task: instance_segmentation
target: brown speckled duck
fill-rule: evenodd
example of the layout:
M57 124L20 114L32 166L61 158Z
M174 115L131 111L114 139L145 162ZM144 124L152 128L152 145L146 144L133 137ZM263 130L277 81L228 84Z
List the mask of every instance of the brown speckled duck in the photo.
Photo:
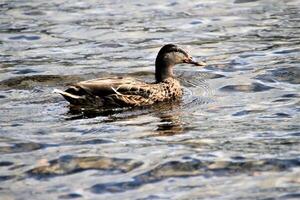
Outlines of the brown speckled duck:
M183 49L173 44L167 44L160 49L155 62L155 76L156 82L152 83L147 83L128 77L101 78L79 82L72 85L64 91L56 90L59 93L72 105L79 106L89 106L101 108L131 107L151 105L158 102L174 100L179 99L182 95L182 89L179 82L173 75L173 66L182 63L192 64L198 66L202 66L206 64L194 61L192 57Z

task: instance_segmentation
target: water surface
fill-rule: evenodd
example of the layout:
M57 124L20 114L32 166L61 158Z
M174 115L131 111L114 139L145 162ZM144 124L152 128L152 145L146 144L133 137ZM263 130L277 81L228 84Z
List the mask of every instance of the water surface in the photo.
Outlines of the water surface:
M300 198L300 120L299 116L300 68L300 0L272 1L268 0L168 1L61 1L4 1L0 3L0 180L0 199L296 199ZM198 60L205 60L208 65L203 69L182 65L176 66L176 73L182 82L184 93L183 101L172 104L160 104L150 108L100 113L71 111L62 97L52 93L54 88L63 89L70 83L91 78L120 75L129 75L149 81L153 80L154 61L159 48L165 43L175 43L185 48Z

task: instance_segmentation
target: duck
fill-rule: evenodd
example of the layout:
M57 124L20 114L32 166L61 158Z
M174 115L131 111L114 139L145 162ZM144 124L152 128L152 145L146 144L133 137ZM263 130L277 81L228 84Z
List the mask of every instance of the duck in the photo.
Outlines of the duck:
M69 105L84 107L111 108L131 107L148 106L160 102L173 101L178 100L183 96L183 91L179 81L173 74L173 67L178 64L190 64L196 66L205 66L205 62L198 62L184 49L174 44L166 44L158 52L155 62L155 82L149 83L130 77L118 77L100 78L83 81L69 85L65 91L55 89L55 92L60 94L71 104Z

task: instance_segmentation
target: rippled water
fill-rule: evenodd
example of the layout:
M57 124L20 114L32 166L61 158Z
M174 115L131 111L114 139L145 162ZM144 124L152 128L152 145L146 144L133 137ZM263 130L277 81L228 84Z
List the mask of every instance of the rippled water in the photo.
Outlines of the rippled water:
M0 3L0 118L0 199L207 199L300 199L300 194L300 101L300 0L264 0L144 1L70 1L11 1L5 0ZM68 105L59 95L51 93L54 88L63 89L69 83L92 78L113 75L129 75L149 81L153 79L154 61L159 48L165 43L175 43L189 50L194 57L207 62L208 66L203 69L183 65L175 67L184 87L184 96L181 102L170 105L160 104L150 108L102 113L92 112L76 112L69 110Z

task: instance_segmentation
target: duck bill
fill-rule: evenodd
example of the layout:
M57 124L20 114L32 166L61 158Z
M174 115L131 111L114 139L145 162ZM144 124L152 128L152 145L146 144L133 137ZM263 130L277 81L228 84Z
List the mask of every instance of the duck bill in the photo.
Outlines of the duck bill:
M195 65L196 66L206 66L206 63L201 61L196 61L192 58L191 58L187 60L186 63Z
M199 61L201 62L193 61L191 61L190 64L192 64L196 66L206 66L206 63L204 62Z

